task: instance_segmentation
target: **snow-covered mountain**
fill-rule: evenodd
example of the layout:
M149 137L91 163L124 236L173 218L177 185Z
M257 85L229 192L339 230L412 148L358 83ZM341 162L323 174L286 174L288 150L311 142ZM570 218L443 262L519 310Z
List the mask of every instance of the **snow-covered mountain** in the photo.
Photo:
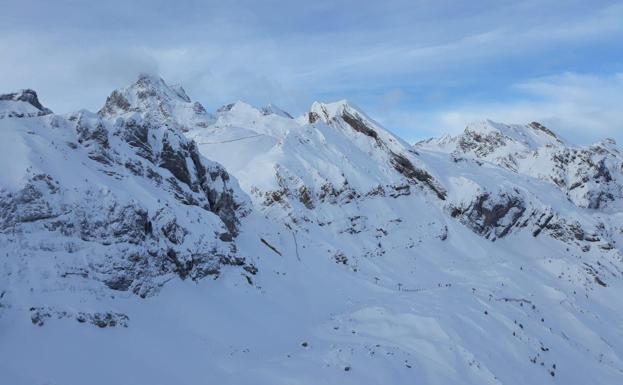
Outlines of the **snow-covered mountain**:
M570 145L538 122L533 122L527 125L509 125L487 121L467 126L463 134L453 137L447 136L440 139L433 139L417 143L416 148L428 149L452 154L456 162L466 159L489 162L512 171L551 182L560 188L576 205L595 209L613 207L620 211L623 194L623 157L613 139L607 139L588 147L576 147Z
M0 225L3 249L11 255L9 271L33 265L49 276L49 280L36 276L25 278L38 286L57 286L57 275L65 277L63 285L89 286L102 284L112 290L130 290L143 297L175 276L198 278L217 273L222 263L241 264L232 241L240 219L248 209L246 199L234 180L220 165L201 157L195 144L184 137L176 127L151 110L152 104L137 98L127 111L112 111L108 102L100 116L84 111L61 116L48 113L43 116L0 119L2 140L8 151L3 154L3 180L0 196ZM14 103L33 103L32 108L49 112L38 104L34 91L28 91L31 97L27 102L17 99ZM146 79L142 78L129 91L142 90ZM6 110L16 110L10 104Z
M34 90L25 89L18 92L0 95L0 118L13 117L21 118L26 117L31 117L47 115L52 113L52 111L42 106L38 99L37 95Z
M0 175L0 366L9 384L139 383L334 384L429 384L620 383L623 379L623 289L621 155L611 140L586 148L574 147L537 122L524 126L486 122L469 126L462 135L430 140L411 146L347 101L315 104L298 119L273 104L259 109L240 101L208 113L181 90L153 76L142 76L134 85L112 92L101 111L55 115L40 105L33 90L0 97L0 143L3 159Z

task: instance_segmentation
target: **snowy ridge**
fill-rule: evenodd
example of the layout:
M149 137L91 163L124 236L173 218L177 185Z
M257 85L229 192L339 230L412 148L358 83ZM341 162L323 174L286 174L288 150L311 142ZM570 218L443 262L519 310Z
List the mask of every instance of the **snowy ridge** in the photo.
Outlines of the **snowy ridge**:
M194 139L203 153L222 163L240 177L241 182L258 205L269 207L275 205L286 209L296 222L302 216L316 216L321 210L313 210L317 205L342 203L377 196L408 195L412 189L421 189L442 200L446 193L419 161L410 146L370 120L352 107L342 103L336 110L340 115L326 117L326 122L321 120L308 123L301 118L295 120L274 114L265 115L259 110L245 103L238 102L220 110L215 125L189 132L188 136ZM321 105L313 104L310 115ZM232 158L231 153L239 154Z
M541 124L534 122L525 126L517 125L508 125L486 121L477 124L469 125L461 135L419 142L415 145L416 149L447 153L451 155L456 162L465 159L489 162L515 172L550 182L558 186L577 206L597 209L620 210L623 196L623 160L614 140L608 139L589 147L575 147L568 144Z
M563 147L566 143L551 131L537 122L533 122L527 125L510 125L486 120L468 125L462 134L454 137L447 135L440 138L434 138L416 143L417 147L436 149L442 149L448 152L458 150L475 157L484 157L489 160L503 157L509 153L513 153L534 151L542 147Z
M612 141L576 149L536 122L526 126L487 122L469 126L463 135L434 139L411 146L348 102L314 103L307 114L295 119L275 106L257 108L240 101L220 108L213 114L187 112L194 104L182 90L155 77L142 77L133 85L113 92L100 112L0 119L0 143L10 141L0 178L0 325L0 369L9 383L107 384L128 381L153 384L237 383L242 384L340 383L347 384L431 384L620 383L623 379L623 304L620 293L623 288L623 216L619 194L620 152Z
M262 107L261 111L263 115L268 115L273 114L286 118L293 119L292 115L291 115L287 112L279 107L273 104L269 104L263 107Z
M18 92L0 95L0 119L5 118L18 117L16 118L41 116L53 113L39 102L36 92L30 89L25 89Z

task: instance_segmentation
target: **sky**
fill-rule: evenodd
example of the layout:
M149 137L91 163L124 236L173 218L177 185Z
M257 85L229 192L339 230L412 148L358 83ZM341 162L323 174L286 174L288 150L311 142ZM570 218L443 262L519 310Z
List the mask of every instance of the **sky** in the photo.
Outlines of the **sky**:
M296 115L304 113L314 101L349 100L385 126L411 142L434 136L461 132L467 123L484 119L513 123L540 121L571 142L584 145L610 136L623 143L623 1L516 1L494 0L451 1L437 0L380 1L322 0L311 1L239 0L220 1L167 0L81 0L0 0L0 93L31 87L37 91L43 104L60 113L81 109L98 110L113 89L131 84L140 73L158 74L169 83L180 83L192 99L201 102L209 111L239 99L257 106L273 103Z

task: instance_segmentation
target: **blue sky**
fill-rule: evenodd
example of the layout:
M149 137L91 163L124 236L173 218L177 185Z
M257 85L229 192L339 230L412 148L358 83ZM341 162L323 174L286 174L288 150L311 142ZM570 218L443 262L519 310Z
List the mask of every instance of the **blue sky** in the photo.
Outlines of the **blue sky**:
M373 2L351 1L163 1L159 0L141 1L33 1L0 1L0 93L27 87L37 89L43 102L57 112L67 112L84 107L96 111L113 88L131 83L139 72L158 73L170 83L182 83L191 97L212 110L230 101L243 100L259 106L273 101L294 114L303 113L314 100L329 101L347 98L364 109L369 115L410 141L462 130L467 122L487 118L512 123L543 122L574 143L586 143L608 136L623 142L623 1L393 1Z

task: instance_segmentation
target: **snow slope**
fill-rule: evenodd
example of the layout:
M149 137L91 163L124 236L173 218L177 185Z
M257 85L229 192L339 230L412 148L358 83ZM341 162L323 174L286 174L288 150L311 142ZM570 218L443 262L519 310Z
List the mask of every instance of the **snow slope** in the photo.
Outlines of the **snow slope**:
M1 206L10 203L16 212L43 212L44 202L15 199L42 171L58 182L58 192L45 194L45 203L66 202L98 217L111 211L100 206L105 200L94 193L106 188L115 200L143 208L152 222L154 236L134 244L123 234L114 235L115 221L96 221L103 235L86 241L72 231L52 227L46 217L2 227L0 285L0 369L9 384L195 384L199 383L272 384L429 384L620 383L623 379L623 323L621 237L623 220L616 195L599 207L592 207L546 176L562 172L547 157L529 158L540 151L577 151L548 130L484 123L465 138L445 138L411 146L346 101L328 104L315 103L305 115L295 119L279 108L255 108L240 101L224 107L200 124L176 108L193 104L159 79L142 77L137 83L114 93L99 114L0 119L0 134L18 143L10 156L19 162L3 162ZM150 270L149 281L155 289L146 292L110 286L96 277L101 260L120 272L137 271L137 265L114 264L143 248L174 249L179 256L203 252L204 260L189 264L189 274L169 259L167 270ZM106 166L94 138L80 142L79 120L90 129L104 127L112 161ZM588 174L587 191L612 191L618 180L593 185L591 165L573 171ZM147 168L175 182L186 194L147 178ZM201 152L200 163L217 174L200 182L193 148ZM231 197L223 212L209 199L211 191ZM135 125L148 125L147 153L144 141L134 141ZM163 152L183 154L184 162L163 162ZM591 156L610 157L618 151L610 142L607 152L593 151ZM167 221L158 222L154 212L168 206ZM218 274L200 275L205 262L218 269ZM499 160L510 154L519 166L514 168ZM133 172L127 163L140 162L144 173ZM157 252L143 263L162 264ZM172 220L185 230L165 230ZM112 255L98 252L122 244ZM185 234L183 243L174 244L175 234ZM79 244L78 252L57 245ZM529 172L528 160L543 173ZM69 266L82 269L67 275ZM169 142L174 151L163 151Z

